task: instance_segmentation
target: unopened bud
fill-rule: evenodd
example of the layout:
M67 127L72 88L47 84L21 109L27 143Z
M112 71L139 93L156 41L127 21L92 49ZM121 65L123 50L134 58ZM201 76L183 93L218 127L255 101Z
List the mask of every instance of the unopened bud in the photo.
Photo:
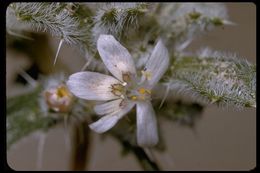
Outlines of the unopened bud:
M47 104L49 108L50 109L56 112L59 112L64 113L69 112L72 106L73 102L73 96L66 86L62 84L57 87L49 89L47 89L44 93L44 97Z

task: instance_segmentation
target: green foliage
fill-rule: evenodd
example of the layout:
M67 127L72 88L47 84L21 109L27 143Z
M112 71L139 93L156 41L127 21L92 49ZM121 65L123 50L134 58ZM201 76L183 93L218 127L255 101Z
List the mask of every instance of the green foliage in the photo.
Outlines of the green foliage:
M44 116L42 112L39 107L38 103L40 88L38 88L33 91L27 94L26 94L12 98L7 99L6 125L7 135L7 147L10 148L10 146L18 141L24 137L38 130L47 130L58 122L58 119L55 119L51 117Z

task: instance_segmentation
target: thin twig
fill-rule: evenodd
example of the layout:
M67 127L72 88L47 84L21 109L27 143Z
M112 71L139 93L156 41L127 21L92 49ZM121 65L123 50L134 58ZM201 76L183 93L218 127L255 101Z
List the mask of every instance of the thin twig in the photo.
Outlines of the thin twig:
M46 135L45 133L41 132L39 135L39 143L37 153L37 161L36 166L37 170L41 170L42 168L43 152L45 143Z
M73 138L74 146L72 159L71 166L71 170L76 171L84 170L88 169L86 168L88 160L90 144L90 134L88 126L88 122L84 121L85 122L81 122L75 126L74 135L74 140Z

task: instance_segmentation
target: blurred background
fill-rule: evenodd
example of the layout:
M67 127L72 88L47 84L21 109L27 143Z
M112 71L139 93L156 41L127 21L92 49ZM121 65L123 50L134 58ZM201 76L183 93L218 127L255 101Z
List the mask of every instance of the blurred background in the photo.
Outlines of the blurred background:
M197 122L194 129L185 128L167 121L159 121L162 131L165 138L165 142L168 147L168 152L163 154L159 153L154 153L163 170L252 170L256 165L256 109L252 108L248 108L243 110L235 110L231 108L219 108L216 106L210 106L205 109L201 118ZM226 3L231 21L237 24L234 26L226 26L223 28L217 28L212 31L193 41L187 50L193 52L203 47L207 46L215 50L234 53L254 64L256 63L256 6L252 3ZM104 139L98 134L92 133L91 138L92 143L86 165L86 170L142 170L133 155L129 154L125 157L121 157L121 147L119 143L112 138L108 137ZM64 130L62 124L48 131L45 143L42 160L42 170L69 170L71 151L65 147ZM10 167L16 170L36 170L37 150L39 139L34 133L19 142L7 152L7 161ZM30 60L23 54L7 48L6 67L6 80L7 96L11 96L23 92L23 87L12 84L16 75L21 67L25 68L30 66ZM85 62L84 57L78 53L76 49L64 44L61 50L56 68L60 66L68 66L70 73L79 71L78 67L82 67ZM37 62L42 58L51 57L46 63L53 63L53 57L59 44L59 40L49 37L45 40L39 37L40 42L35 43L32 47L27 47L28 51L42 47L45 43L50 42L50 46L45 48L41 57L34 57ZM47 74L55 69L45 69Z

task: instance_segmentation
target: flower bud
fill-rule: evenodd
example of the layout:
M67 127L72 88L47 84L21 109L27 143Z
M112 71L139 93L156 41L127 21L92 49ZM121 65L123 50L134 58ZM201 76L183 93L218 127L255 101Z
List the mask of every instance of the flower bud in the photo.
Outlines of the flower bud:
M73 103L73 96L66 86L63 84L62 84L52 88L46 90L44 93L44 97L47 104L49 108L50 109L56 112L65 113L70 111L72 107Z

